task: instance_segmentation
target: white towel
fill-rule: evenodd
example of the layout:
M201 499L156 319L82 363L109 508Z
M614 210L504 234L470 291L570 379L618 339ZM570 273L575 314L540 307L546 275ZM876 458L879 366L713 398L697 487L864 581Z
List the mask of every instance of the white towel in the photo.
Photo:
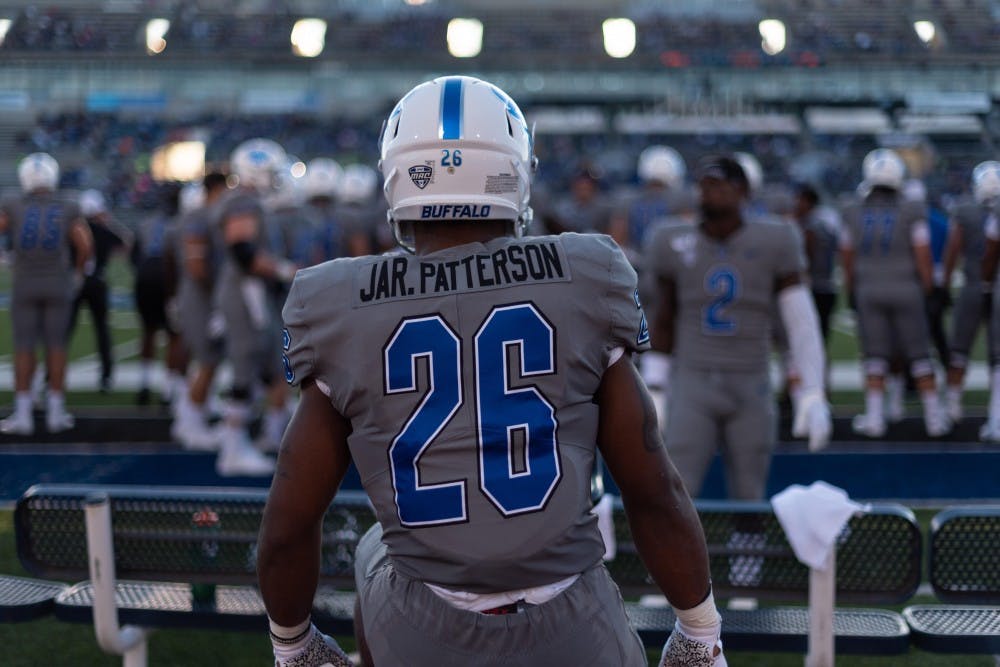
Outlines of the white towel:
M792 485L772 497L771 504L799 561L815 569L824 570L827 557L835 547L835 540L853 513L869 511L870 506L851 501L845 491L822 481L816 481L808 487L800 485Z

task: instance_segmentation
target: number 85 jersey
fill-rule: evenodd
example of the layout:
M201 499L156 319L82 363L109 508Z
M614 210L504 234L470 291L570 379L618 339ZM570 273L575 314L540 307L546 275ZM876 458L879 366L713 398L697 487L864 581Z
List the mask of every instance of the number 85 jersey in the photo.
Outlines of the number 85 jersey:
M328 394L334 407L352 423L349 450L384 530L383 537L395 566L406 576L470 592L498 592L543 585L582 572L601 560L604 549L590 505L590 477L595 458L598 408L593 399L615 349L642 350L649 346L646 322L636 294L636 276L620 249L607 236L566 234L557 237L501 238L417 256L393 255L338 259L298 272L283 312L286 379L294 385L310 377Z
M723 241L709 237L700 227L684 224L662 224L655 229L644 253L644 294L650 303L659 303L660 280L672 281L676 291L675 333L673 353L677 364L691 368L754 372L767 371L769 358L777 278L801 273L806 269L801 235L792 224L780 221L756 220L746 222Z

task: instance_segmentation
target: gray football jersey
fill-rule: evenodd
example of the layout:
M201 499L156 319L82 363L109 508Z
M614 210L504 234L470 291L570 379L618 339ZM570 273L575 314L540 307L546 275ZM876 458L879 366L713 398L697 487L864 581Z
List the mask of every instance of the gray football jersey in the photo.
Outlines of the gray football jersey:
M78 220L83 221L77 201L58 193L31 193L3 202L3 210L8 219L8 229L13 260L13 276L15 280L26 280L39 281L52 288L65 287L69 282L69 277L72 270L69 235L71 226Z
M877 288L881 291L892 290L899 286L912 286L918 279L911 238L914 225L926 220L926 205L922 202L903 200L893 195L883 195L876 193L861 201L854 202L845 207L842 218L843 231L855 253L855 281L857 286L867 289Z
M591 511L590 478L595 459L598 408L593 399L614 349L641 350L649 347L645 319L636 294L636 275L617 245L607 236L567 234L517 239L506 237L418 256L400 254L338 259L298 272L283 312L286 379L294 385L309 377L328 387L332 404L353 424L348 446L384 530L384 539L397 567L410 577L473 592L496 592L541 585L581 572L600 561L604 548Z
M225 244L224 235L224 226L227 220L239 216L248 216L256 219L258 232L257 245L259 250L270 251L276 246L280 248L281 240L281 231L279 227L268 224L268 218L260 198L254 193L245 189L237 189L226 194L218 203L214 210L216 219L214 223L222 249L218 283L216 287L216 299L218 304L228 301L242 301L241 283L246 274L232 256Z
M840 233L840 226L839 215L833 209L823 206L817 206L808 216L805 227L807 231L811 232L814 242L809 252L808 267L811 287L815 292L833 293L837 292L834 280L835 262Z
M805 271L801 235L793 225L785 222L757 220L748 222L726 239L720 241L707 236L698 225L666 224L657 226L648 242L643 263L649 294L655 293L659 279L670 279L676 287L677 309L674 319L675 332L673 353L677 364L700 369L723 368L742 371L762 371L768 368L777 278Z
M985 226L990 211L987 207L972 200L967 200L958 204L950 213L950 224L958 226L962 231L962 245L960 251L963 275L967 285L977 285L981 282L980 268L986 245Z

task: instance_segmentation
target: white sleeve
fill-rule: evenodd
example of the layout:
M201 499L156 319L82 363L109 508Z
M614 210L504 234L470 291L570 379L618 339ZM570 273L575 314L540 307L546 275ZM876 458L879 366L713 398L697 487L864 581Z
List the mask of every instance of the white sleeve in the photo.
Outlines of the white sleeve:
M822 395L824 391L826 359L817 312L811 296L805 285L797 284L781 290L777 297L782 321L786 329L792 358L801 378L803 394L817 391Z

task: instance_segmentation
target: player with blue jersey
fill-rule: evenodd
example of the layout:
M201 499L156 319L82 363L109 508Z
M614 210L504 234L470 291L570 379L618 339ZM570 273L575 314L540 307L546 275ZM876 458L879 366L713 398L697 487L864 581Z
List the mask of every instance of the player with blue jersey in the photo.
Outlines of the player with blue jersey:
M284 311L286 378L302 387L301 399L282 446L261 532L258 568L278 665L349 665L337 645L310 626L309 613L316 585L319 522L352 459L380 521L360 542L356 555L359 644L366 665L647 665L643 646L628 622L619 592L601 562L604 550L590 496L590 479L598 449L618 482L638 549L678 615L678 624L664 650L662 665L722 665L719 618L710 590L705 545L698 519L660 440L654 410L630 358L649 344L638 296L635 273L618 247L607 236L587 234L518 238L531 213L527 205L534 160L524 116L506 94L487 82L468 77L445 77L418 86L397 105L383 129L381 166L396 237L414 253L339 259L298 273Z

